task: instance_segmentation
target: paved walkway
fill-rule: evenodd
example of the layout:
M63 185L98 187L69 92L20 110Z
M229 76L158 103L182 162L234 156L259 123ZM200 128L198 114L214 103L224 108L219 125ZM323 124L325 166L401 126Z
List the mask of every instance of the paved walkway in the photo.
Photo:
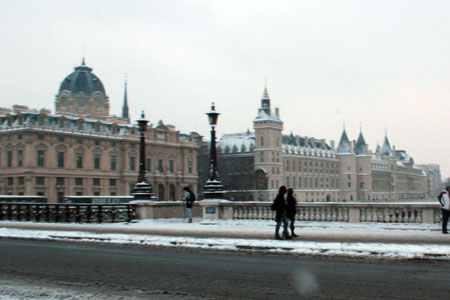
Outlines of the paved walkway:
M266 221L207 221L199 219L195 220L193 224L189 224L180 219L170 219L166 220L146 220L128 224L123 223L117 224L66 224L22 222L0 222L0 228L9 228L31 230L74 231L107 234L111 233L153 235L166 236L205 237L255 239L273 239L274 222ZM439 224L390 224L370 223L360 224L324 222L298 222L296 229L298 236L293 240L298 241L331 242L366 243L415 244L429 244L450 245L450 235L445 235L441 233Z

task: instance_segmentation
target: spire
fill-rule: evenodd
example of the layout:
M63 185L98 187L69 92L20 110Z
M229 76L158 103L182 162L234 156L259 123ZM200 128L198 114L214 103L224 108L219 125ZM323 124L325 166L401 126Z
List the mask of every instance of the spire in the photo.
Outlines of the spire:
M362 133L362 131L360 127L360 132L355 148L355 154L358 155L367 155L366 150L366 143Z
M124 101L122 111L122 118L129 120L129 110L127 98L127 79L125 74L124 92Z
M350 143L344 127L337 150L337 153L340 154L346 153L350 153Z
M388 156L392 156L392 149L389 142L387 135L387 131L386 129L385 136L385 137L383 145L381 149L381 155Z
M270 115L271 113L270 103L270 99L267 88L267 84L265 83L263 94L261 101L261 110L263 110L266 114Z
M85 66L85 58L83 54L81 65L84 66Z

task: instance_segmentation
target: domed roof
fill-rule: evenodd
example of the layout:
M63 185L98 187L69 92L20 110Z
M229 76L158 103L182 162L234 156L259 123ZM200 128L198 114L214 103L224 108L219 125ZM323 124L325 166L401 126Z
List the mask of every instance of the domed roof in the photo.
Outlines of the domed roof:
M84 57L80 66L74 68L75 71L66 77L62 82L59 89L59 93L64 91L68 91L73 94L78 94L82 92L87 95L90 95L96 92L100 92L106 96L104 87L101 81L96 75L92 73L92 68L85 66Z

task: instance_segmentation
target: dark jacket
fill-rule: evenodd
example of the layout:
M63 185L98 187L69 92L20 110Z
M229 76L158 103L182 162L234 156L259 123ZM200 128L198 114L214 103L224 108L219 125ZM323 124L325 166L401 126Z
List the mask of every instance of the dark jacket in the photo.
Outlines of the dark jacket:
M192 208L194 200L191 198L193 198L192 196L192 192L188 191L185 191L185 192L184 196L182 200L186 202L186 207L188 208Z
M286 202L284 198L284 195L279 193L276 197L273 203L273 210L277 211L276 212L275 221L278 222L280 221L284 213L286 212L287 206Z
M297 201L296 200L293 196L292 194L288 194L287 197L287 217L291 219L292 218L296 215L296 205Z

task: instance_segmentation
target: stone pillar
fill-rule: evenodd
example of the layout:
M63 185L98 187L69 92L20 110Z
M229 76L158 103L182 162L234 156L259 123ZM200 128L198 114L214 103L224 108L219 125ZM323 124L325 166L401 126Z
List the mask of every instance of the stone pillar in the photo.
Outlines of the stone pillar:
M349 223L359 223L360 221L360 209L358 208L349 208Z
M422 223L427 224L434 224L434 208L423 208L422 211Z

